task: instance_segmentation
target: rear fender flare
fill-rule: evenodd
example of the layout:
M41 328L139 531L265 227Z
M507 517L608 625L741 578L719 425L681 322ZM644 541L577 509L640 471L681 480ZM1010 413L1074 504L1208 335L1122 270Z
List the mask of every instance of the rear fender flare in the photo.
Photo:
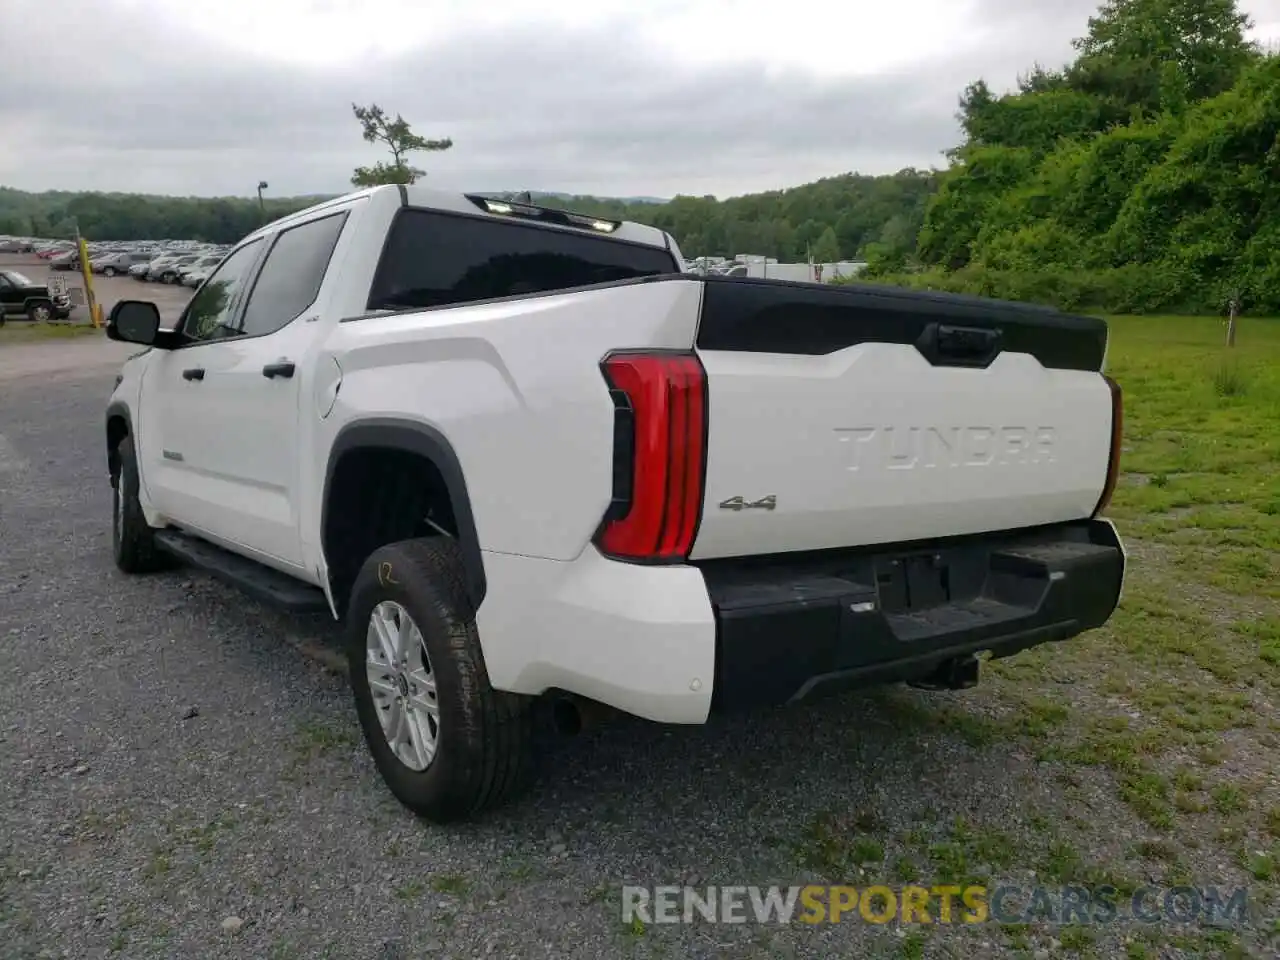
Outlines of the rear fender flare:
M483 560L464 474L456 453L446 437L434 427L419 422L392 418L372 418L354 421L341 428L330 450L325 475L321 506L320 526L322 547L330 509L330 489L336 467L343 455L361 448L398 449L421 456L432 462L439 471L446 487L457 529L457 539L463 557L465 585L474 609L479 609L487 589Z

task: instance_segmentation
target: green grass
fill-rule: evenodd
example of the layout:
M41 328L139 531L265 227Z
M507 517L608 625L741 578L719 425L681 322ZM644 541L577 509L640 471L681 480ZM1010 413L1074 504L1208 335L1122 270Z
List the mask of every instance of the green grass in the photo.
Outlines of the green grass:
M1155 317L1147 318L1113 318L1108 370L1124 387L1126 449L1121 463L1126 475L1110 510L1129 536L1157 541L1165 548L1172 570L1192 585L1207 584L1238 596L1280 598L1280 320L1242 320L1235 349L1221 347L1222 327L1216 319Z
M796 838L799 864L824 877L855 882L858 876L901 882L966 882L1032 872L1044 883L1108 884L1127 893L1148 882L1249 885L1251 902L1280 904L1280 794L1273 777L1280 764L1280 467L1280 321L1242 319L1233 351L1224 347L1225 329L1217 318L1112 317L1107 371L1123 387L1125 432L1121 479L1109 510L1130 550L1123 600L1108 625L1065 643L1047 645L984 666L984 683L974 695L934 699L895 691L876 692L876 709L897 729L954 743L1003 765L1012 752L1046 764L1025 775L1062 791L1040 808L1025 810L1023 824L924 817L907 831L888 831L871 813L824 812ZM1065 928L1056 933L1063 952L1084 956L1153 956L1176 935L1153 928L1150 943L1110 940L1105 930ZM1183 934L1187 948L1227 956L1262 948L1261 933ZM1009 945L1017 951L1032 939L1012 930Z
M0 349L6 345L50 340L78 338L88 335L101 335L101 331L96 329L87 322L64 322L44 324L35 324L25 321L10 321L0 328Z

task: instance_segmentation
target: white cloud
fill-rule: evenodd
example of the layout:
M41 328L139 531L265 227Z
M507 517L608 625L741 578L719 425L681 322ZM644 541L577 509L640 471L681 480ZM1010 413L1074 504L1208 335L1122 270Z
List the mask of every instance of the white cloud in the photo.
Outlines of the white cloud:
M852 169L875 172L942 163L941 151L956 143L955 102L962 85L981 75L1000 88L1034 63L1061 64L1096 6L1092 0L907 0L877 5L824 0L792 5L761 0L603 0L547 5L544 0L225 0L213 6L168 0L62 0L56 18L34 0L2 0L0 37L22 36L21 46L7 45L0 87L0 183L31 189L110 189L203 194L250 193L261 178L280 194L346 190L351 168L379 158L360 138L349 104L374 101L403 114L420 134L454 138L454 150L420 159L438 185L478 189L554 189L614 194L738 193L793 184ZM1263 35L1280 23L1280 0L1250 0Z

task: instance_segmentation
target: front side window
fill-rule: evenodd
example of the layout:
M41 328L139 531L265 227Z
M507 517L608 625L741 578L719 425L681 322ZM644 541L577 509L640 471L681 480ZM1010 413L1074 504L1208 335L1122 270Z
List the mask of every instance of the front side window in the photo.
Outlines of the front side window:
M678 272L674 257L665 249L607 239L571 230L529 225L506 219L458 215L406 208L396 218L377 269L368 304L370 310L442 306Z
M271 248L248 299L241 325L244 334L257 336L273 332L290 323L316 300L333 251L346 221L347 213L343 212L302 224L282 231Z
M240 331L230 324L235 305L260 251L262 241L257 239L239 248L226 259L218 270L211 275L191 300L182 324L182 332L188 340L205 341L240 335Z

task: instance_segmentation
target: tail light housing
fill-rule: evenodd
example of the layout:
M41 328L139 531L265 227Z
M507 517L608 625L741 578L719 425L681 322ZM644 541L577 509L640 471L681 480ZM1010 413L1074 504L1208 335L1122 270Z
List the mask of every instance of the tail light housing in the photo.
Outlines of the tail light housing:
M612 353L601 364L615 406L613 468L613 497L595 541L604 554L632 562L668 563L685 561L692 547L701 514L705 473L707 422L707 393L705 372L696 354L670 352Z
M1099 516L1110 504L1119 477L1121 451L1123 436L1123 404L1121 387L1113 378L1104 375L1103 379L1107 384L1111 394L1112 410L1111 438L1108 465L1103 491L1093 514L1094 518Z

